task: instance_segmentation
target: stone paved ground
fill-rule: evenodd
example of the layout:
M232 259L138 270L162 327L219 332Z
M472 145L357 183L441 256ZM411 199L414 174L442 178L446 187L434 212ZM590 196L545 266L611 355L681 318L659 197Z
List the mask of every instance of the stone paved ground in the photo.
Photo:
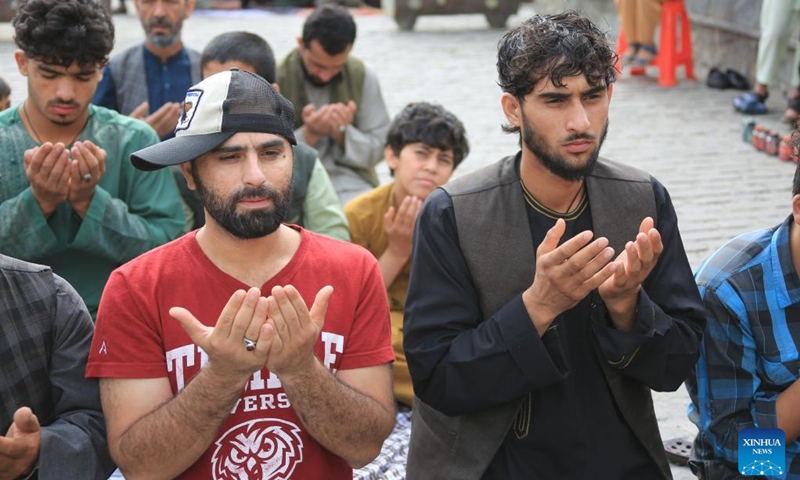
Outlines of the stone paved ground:
M741 232L777 224L790 212L791 184L794 165L760 153L741 141L740 116L733 112L730 101L736 92L710 90L701 82L682 80L675 89L658 88L653 70L648 77L622 77L614 88L610 115L611 127L603 155L648 170L668 187L677 211L683 239L693 268L724 241ZM361 12L357 17L359 35L354 51L378 72L390 115L396 114L408 101L435 100L454 112L465 122L473 150L458 171L463 174L515 151L515 139L501 132L500 90L495 83L495 49L502 32L488 29L485 19L479 15L420 17L415 32L400 32L392 20L376 12ZM277 14L261 11L240 12L200 11L185 23L184 38L187 44L200 50L216 33L238 29L251 31L266 37L279 57L290 51L301 29L304 12ZM654 397L663 438L694 435L695 428L684 416L688 398L683 388L676 393L656 393ZM0 24L0 74L13 85L12 103L17 104L25 98L25 82L17 72L12 55L14 49L10 24ZM116 16L118 51L141 40L141 29L134 15ZM790 127L781 123L782 100L773 98L770 105L775 112L758 120L786 134ZM513 25L534 12L528 4L508 23ZM686 468L673 468L676 480L694 478ZM383 181L388 181L388 170L383 165L380 170ZM615 25L610 18L605 25Z

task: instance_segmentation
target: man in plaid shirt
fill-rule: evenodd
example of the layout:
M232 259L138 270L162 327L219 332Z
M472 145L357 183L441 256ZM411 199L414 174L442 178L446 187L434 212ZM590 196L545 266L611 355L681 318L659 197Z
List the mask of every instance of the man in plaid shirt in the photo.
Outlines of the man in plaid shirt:
M49 268L0 255L0 393L0 479L57 480L61 479L104 480L115 469L107 449L105 423L101 409L98 380L83 378L93 332L92 320L83 302L75 290Z
M688 416L698 427L691 467L703 479L741 478L738 472L738 439L740 430L756 428L779 428L785 432L786 475L778 478L800 479L800 407L800 353L797 348L800 340L800 183L800 167L794 174L792 196L792 215L775 227L744 234L726 243L700 266L696 278L706 310L707 324L698 363L686 383L692 400Z

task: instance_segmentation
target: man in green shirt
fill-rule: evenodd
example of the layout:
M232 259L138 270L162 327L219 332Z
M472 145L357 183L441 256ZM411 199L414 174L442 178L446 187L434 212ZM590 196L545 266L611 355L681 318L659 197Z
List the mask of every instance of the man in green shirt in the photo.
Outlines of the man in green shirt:
M158 142L157 134L145 123L90 104L114 41L114 27L106 10L93 0L28 0L21 2L13 23L17 48L15 57L20 73L28 79L28 98L19 106L0 114L0 253L37 263L46 264L75 287L94 316L104 286L111 271L129 260L180 235L185 221L177 187L168 171L146 174L133 168L129 161L130 153Z

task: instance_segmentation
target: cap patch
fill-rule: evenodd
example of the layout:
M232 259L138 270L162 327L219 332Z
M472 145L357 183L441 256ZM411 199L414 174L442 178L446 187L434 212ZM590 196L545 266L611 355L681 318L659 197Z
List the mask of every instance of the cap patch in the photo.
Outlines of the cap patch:
M203 90L191 90L190 88L187 92L183 105L183 109L178 124L175 129L175 132L188 129L194 116L203 93Z

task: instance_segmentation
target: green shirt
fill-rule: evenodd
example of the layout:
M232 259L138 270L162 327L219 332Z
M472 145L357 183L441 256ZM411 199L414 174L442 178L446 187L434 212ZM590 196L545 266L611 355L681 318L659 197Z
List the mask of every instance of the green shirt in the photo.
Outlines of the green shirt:
M89 140L106 150L106 172L98 183L84 220L74 213L69 203L63 203L49 219L45 218L32 193L23 165L24 152L39 145L29 136L21 122L18 107L0 112L0 253L28 261L51 266L55 273L63 277L79 292L94 318L102 291L112 270L135 257L180 235L185 221L178 190L168 168L149 173L135 169L129 161L130 153L159 142L156 132L143 122L101 107L89 105L90 119L78 140Z

